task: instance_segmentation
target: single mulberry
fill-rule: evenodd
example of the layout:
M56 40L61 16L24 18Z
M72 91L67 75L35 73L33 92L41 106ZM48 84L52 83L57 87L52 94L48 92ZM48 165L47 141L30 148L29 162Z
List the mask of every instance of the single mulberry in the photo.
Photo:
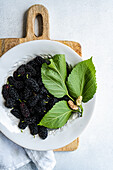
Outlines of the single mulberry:
M23 81L15 81L14 86L16 89L23 89L24 88L24 84Z
M18 81L21 81L23 78L19 75L17 71L16 70L13 74L14 79Z
M5 106L9 108L11 108L15 106L16 101L14 99L10 98L8 98L7 100L6 98Z
M23 96L25 100L28 100L33 94L31 90L32 89L30 89L27 87L26 86L23 92Z
M29 125L30 131L30 133L33 135L37 135L38 133L38 128L37 124L33 123L35 124L31 124Z
M31 76L34 77L36 76L36 71L31 65L27 64L25 66L26 71L31 73Z
M37 82L35 82L37 81L32 78L28 78L30 79L26 79L25 82L25 83L27 86L28 87L34 91L34 92L38 93L39 91L39 86Z
M9 91L10 85L6 84L4 86L3 84L2 90L2 94L5 100L9 98Z
M28 117L30 116L30 112L28 108L24 102L20 103L20 109L23 116L27 118Z
M28 100L28 102L27 103L29 107L34 107L37 103L39 100L39 95L37 95L32 97Z
M39 128L39 133L38 133L40 138L42 139L46 139L48 135L48 131L46 127L42 126L37 127Z
M27 127L27 123L23 120L20 120L20 121L18 125L19 128L21 129L25 129Z
M15 108L11 110L11 112L16 118L20 119L21 118L21 114L19 109Z
M14 85L14 78L11 76L9 76L7 80L10 85Z
M18 76L19 74L22 78L23 77L26 71L25 70L25 65L24 64L20 66L17 70Z
M19 100L19 95L17 91L14 87L10 87L9 89L9 93L10 97L14 99L15 100Z
M24 98L24 94L23 91L18 90L20 91L18 91L19 95L19 101L25 100Z

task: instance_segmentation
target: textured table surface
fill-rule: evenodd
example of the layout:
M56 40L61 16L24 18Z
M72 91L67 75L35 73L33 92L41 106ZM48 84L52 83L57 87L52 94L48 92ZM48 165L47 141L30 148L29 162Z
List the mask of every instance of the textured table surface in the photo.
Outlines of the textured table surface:
M105 0L101 1L95 0L79 0L81 1L69 0L71 1L63 0L64 1L59 0L55 1L51 0L13 0L0 0L0 38L22 37L25 36L25 22L26 15L25 11L32 5L38 3L44 5L49 10L50 20L50 39L69 40L78 41L82 46L83 59L87 59L94 55L93 60L96 66L97 72L97 77L98 87L96 99L96 102L93 119L91 121L89 125L84 132L80 137L80 145L77 151L71 152L65 152L55 153L55 155L57 162L55 170L106 170L112 170L113 168L113 107L113 77L112 79L113 73L113 0ZM30 164L18 170L26 170L36 169L34 165L31 162Z

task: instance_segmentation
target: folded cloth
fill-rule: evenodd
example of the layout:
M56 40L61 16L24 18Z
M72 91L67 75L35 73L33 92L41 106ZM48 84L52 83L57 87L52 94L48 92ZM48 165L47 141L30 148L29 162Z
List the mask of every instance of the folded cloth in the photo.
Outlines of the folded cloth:
M37 151L25 149L25 150L27 153L30 159L35 163L36 167L38 167L38 170L52 170L54 167L56 163L56 162L53 151Z
M0 132L0 170L14 170L23 166L29 163L30 161L34 162L34 163L38 169L39 170L52 170L54 167L56 163L56 162L53 151L37 151L26 149L25 149L14 143L7 138Z

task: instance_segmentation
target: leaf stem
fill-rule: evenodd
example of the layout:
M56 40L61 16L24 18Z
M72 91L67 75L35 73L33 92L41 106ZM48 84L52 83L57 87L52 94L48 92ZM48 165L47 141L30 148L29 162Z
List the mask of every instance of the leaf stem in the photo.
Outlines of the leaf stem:
M68 93L67 95L73 102L74 100Z

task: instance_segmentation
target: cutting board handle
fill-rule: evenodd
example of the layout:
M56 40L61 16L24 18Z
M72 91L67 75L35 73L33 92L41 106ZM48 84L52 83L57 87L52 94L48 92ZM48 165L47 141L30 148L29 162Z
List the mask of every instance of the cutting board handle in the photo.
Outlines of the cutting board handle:
M49 37L49 17L48 10L42 5L34 5L30 7L28 11L27 20L27 25L26 29L28 30L26 30L27 34L26 37L27 41L30 40L47 39L51 39ZM41 15L42 19L42 35L38 37L35 34L35 30L34 26L35 22L35 18L39 15Z

